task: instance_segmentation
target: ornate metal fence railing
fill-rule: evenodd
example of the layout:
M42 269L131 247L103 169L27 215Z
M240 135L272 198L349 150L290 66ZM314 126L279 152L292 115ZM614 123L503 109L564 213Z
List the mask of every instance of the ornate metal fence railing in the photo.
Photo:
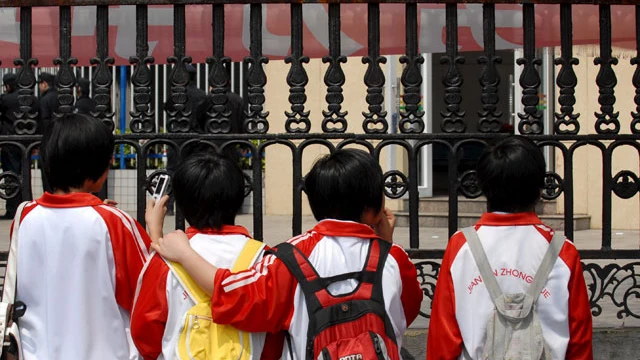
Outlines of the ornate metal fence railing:
M326 108L320 113L310 113L307 106L308 75L304 65L310 60L305 54L303 16L307 2L285 1L291 12L290 54L284 59L290 65L286 79L290 108L281 115L265 111L267 77L263 65L270 61L263 53L263 4L281 1L180 1L54 0L22 1L0 1L0 8L19 7L19 56L13 63L17 69L17 81L21 108L13 125L14 135L0 134L0 148L18 148L22 155L22 175L4 171L0 176L2 199L21 193L25 199L32 198L30 155L39 146L38 114L31 110L38 62L32 54L33 7L54 6L59 10L59 56L53 62L57 67L59 116L73 111L74 66L77 62L71 50L72 7L96 6L95 19L96 54L91 60L96 111L93 115L113 129L118 117L112 108L114 59L109 51L109 8L122 5L135 5L135 55L129 60L134 69L129 80L133 88L133 106L128 116L130 133L117 135L117 143L128 145L139 158L145 158L156 145L168 146L178 152L195 144L208 144L214 149L240 145L251 150L252 162L260 164L262 154L271 147L280 146L290 150L292 170L292 235L302 232L302 205L303 153L312 145L333 149L354 145L362 146L378 157L391 145L403 149L408 164L405 170L393 169L385 173L385 196L395 199L407 197L410 241L408 252L414 258L426 296L432 297L443 250L422 247L419 220L419 157L423 148L436 144L448 150L448 234L453 234L458 227L459 194L471 199L480 196L473 171L459 172L460 150L467 144L489 144L509 135L499 131L507 116L497 110L499 87L509 86L497 73L501 60L496 54L496 4L520 4L516 1L475 1L482 4L483 55L476 59L482 66L479 97L482 110L475 114L466 113L462 106L463 77L460 69L463 59L458 47L458 4L468 1L441 1L446 9L446 53L440 61L448 67L443 77L445 110L437 120L427 118L420 105L423 57L419 52L418 3L439 3L435 1L379 1L367 3L367 53L361 59L366 69L362 84L367 88L367 110L361 114L347 114L343 107L343 91L348 74L342 69L346 58L341 52L341 5L359 2L350 0L324 1L328 14L328 52L322 61L327 65L324 77ZM625 146L640 151L640 6L631 0L598 1L600 34L599 53L594 65L600 69L595 80L600 108L594 115L594 129L587 129L588 114L575 114L574 106L579 99L575 95L578 78L574 70L577 63L573 53L572 9L578 4L594 4L594 0L525 2L521 7L523 57L516 61L523 68L519 80L523 109L517 116L517 130L537 142L538 146L554 148L564 164L562 173L548 172L543 198L549 200L563 196L564 232L571 240L574 236L574 211L575 189L573 162L576 151L585 147L596 148L601 154L602 185L601 204L602 216L601 249L582 251L594 316L600 315L602 303L608 301L618 310L618 316L640 318L640 312L629 303L640 291L639 250L612 248L612 197L628 199L638 194L640 182L635 171L625 170L612 174L614 151ZM212 52L207 60L209 72L210 102L204 131L196 132L191 127L187 93L189 55L186 50L187 39L185 9L193 4L210 6L212 20ZM248 67L245 78L248 104L242 134L231 133L231 119L226 107L230 78L226 67L231 61L225 52L225 10L229 3L245 4L249 14L249 54L243 59ZM173 56L169 57L170 100L176 105L167 112L167 132L160 133L154 122L158 115L151 105L151 75L149 65L156 62L149 49L149 9L150 5L173 5ZM556 59L559 112L555 113L552 129L546 133L538 105L541 81L536 54L536 8L539 2L559 6L560 54ZM384 106L385 75L382 68L387 59L381 54L381 3L400 3L405 13L405 53L401 58L404 107L396 124L390 120ZM629 61L637 67L632 79L624 79L635 87L635 111L626 115L616 111L616 96L632 96L615 92L618 79L613 67L618 61L612 54L612 22L611 7L622 5L635 16L637 55ZM246 185L247 195L253 198L254 238L262 239L264 226L262 169L256 165ZM137 219L144 224L145 190L153 178L146 177L146 161L137 161ZM271 133L269 118L283 117L285 133ZM425 133L427 120L440 125L441 133ZM467 132L465 119L476 122L478 132ZM184 218L177 212L176 227L184 227ZM622 117L629 120L628 129L623 129Z

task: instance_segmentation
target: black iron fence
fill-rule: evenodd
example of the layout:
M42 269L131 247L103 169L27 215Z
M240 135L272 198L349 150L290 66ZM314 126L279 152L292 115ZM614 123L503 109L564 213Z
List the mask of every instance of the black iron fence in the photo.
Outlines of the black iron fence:
M74 63L71 48L71 6L96 6L96 56L91 59L96 110L93 115L112 128L118 119L111 108L113 59L109 53L109 6L135 5L136 33L136 55L129 59L135 70L131 76L134 105L130 113L129 134L117 134L117 143L129 145L139 157L145 157L159 144L178 150L197 144L208 144L215 148L240 145L249 149L254 163L260 164L264 151L275 145L290 149L293 172L293 202L292 235L302 232L302 206L303 152L311 145L326 147L329 151L354 144L364 147L377 157L389 146L398 146L406 153L407 171L392 169L385 174L385 193L390 199L407 198L410 241L409 254L415 259L425 294L432 298L443 249L423 248L419 228L419 160L421 150L431 144L447 149L448 205L448 231L451 236L458 228L459 196L473 198L481 196L473 171L459 172L460 150L468 144L490 144L508 135L501 130L508 116L498 111L498 88L509 85L497 73L502 59L496 55L496 4L520 2L516 1L482 1L484 54L476 60L482 65L480 77L481 91L475 95L481 100L481 112L467 113L462 107L462 90L465 85L460 69L463 57L458 48L458 4L467 1L423 1L430 3L444 3L446 10L446 53L440 60L448 68L443 77L445 109L436 123L440 125L440 133L425 133L426 116L420 105L423 58L419 51L417 2L393 1L368 1L368 54L361 58L367 69L363 79L368 109L361 114L348 114L343 108L343 91L347 75L341 66L347 59L341 52L341 5L357 1L328 1L328 53L322 60L328 65L324 77L326 108L320 113L311 114L306 107L308 77L305 67L303 13L305 4L289 0L291 27L290 55L285 60L290 66L286 79L288 85L290 109L283 114L269 114L265 109L265 88L267 77L263 66L269 59L263 55L263 4L280 1L224 1L228 3L245 3L250 13L250 54L243 60L247 65L246 84L248 104L242 134L232 133L230 115L226 107L230 77L227 67L231 60L225 53L225 4L212 1L27 0L0 2L0 7L19 7L20 25L19 58L15 60L21 107L11 135L0 135L0 147L17 147L23 155L21 176L6 171L0 175L2 198L8 198L20 191L25 199L32 198L29 156L39 144L38 115L32 109L37 61L32 50L32 6L58 6L60 35L57 79L59 116L73 111ZM535 140L540 147L553 147L564 163L563 173L548 172L543 198L549 200L563 196L564 232L571 240L574 236L574 183L573 162L575 151L587 147L598 148L602 157L602 241L600 250L582 250L594 315L600 315L602 302L609 301L619 310L618 316L640 318L640 312L626 301L640 291L639 250L612 249L612 196L630 199L638 193L640 185L637 174L631 169L612 174L613 151L622 147L633 147L640 153L640 8L633 0L582 1L526 1L522 7L523 57L516 61L523 67L518 83L522 90L523 111L517 114L517 131ZM192 4L211 4L213 52L207 60L209 67L210 104L204 129L198 132L193 129L187 104L188 64L192 61L186 52L185 9ZM595 65L600 69L596 79L600 109L595 115L594 133L590 133L581 120L592 115L575 113L577 77L573 67L578 64L573 52L572 10L575 4L595 4L599 7L600 45ZM167 60L170 64L170 100L176 105L168 111L167 133L159 133L155 126L157 114L151 103L151 75L149 65L155 63L148 46L148 5L173 4L174 55ZM557 4L560 12L560 56L555 59L558 71L555 81L559 91L553 129L545 134L539 103L540 76L536 54L535 8L538 3ZM391 122L384 106L385 75L382 67L386 60L380 49L380 21L381 3L404 3L406 40L405 53L400 59L404 106L397 122ZM621 114L615 110L616 96L632 96L615 93L617 81L613 66L619 61L612 56L611 5L625 5L629 12L635 12L637 55L629 61L637 68L631 81L635 89L636 112ZM253 197L254 237L263 238L263 179L261 166L254 166L252 180L247 181L247 195ZM153 179L146 178L147 162L137 161L137 219L144 224L145 188ZM269 132L269 117L285 117L285 133ZM623 134L620 117L630 118L630 128ZM477 132L467 132L465 120L477 123ZM175 227L184 227L184 218L178 212ZM610 261L602 267L594 259ZM617 265L615 260L623 260L627 265Z

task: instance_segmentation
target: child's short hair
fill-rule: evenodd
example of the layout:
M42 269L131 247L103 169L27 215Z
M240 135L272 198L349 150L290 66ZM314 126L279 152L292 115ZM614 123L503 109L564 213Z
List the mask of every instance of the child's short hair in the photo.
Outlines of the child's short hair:
M383 176L381 168L377 161L368 153L360 150L350 149L340 149L320 159L315 163L305 179L304 186L312 212L317 221L329 218L341 220L360 221L363 213L366 209L371 209L377 212L381 210L383 198Z
M210 228L219 229L224 225L233 225L237 214L241 208L244 198L244 177L238 165L225 156L211 152L198 151L191 154L185 158L175 171L172 184L176 203L190 225L199 229Z
M533 210L540 197L544 185L545 171L545 161L541 151L532 141L521 136L512 136L500 142L481 156L477 168L479 184L488 201L488 211L497 211L513 213Z
M82 188L86 180L97 181L109 167L112 159L114 147L114 137L109 128L100 121L90 116L79 114L68 114L60 118L54 119L44 131L41 147L41 153L44 173L52 189L57 190L67 191L71 188Z

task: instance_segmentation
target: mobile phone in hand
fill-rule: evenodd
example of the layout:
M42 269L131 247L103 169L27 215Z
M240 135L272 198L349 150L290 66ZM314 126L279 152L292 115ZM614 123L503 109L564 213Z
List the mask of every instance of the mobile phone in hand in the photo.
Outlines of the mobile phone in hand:
M158 178L157 182L152 194L152 198L156 201L157 201L163 197L167 192L169 185L170 178L169 175L165 174L161 174Z

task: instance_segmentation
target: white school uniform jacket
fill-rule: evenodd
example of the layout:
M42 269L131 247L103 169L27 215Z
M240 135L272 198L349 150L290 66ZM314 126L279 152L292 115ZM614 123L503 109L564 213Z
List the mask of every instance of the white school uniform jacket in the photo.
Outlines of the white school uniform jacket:
M176 359L176 348L187 311L196 304L190 297L164 260L157 254L151 258L141 276L131 321L131 330L133 341L144 359ZM190 246L206 260L215 266L225 268L232 268L247 242L251 237L245 228L241 226L224 225L221 229L198 229L191 227L185 232L190 239ZM265 333L251 333L252 359L260 359L265 342ZM255 262L263 256L261 251L256 257Z
M269 254L251 268L243 272L233 273L225 269L220 269L216 272L212 300L212 317L218 324L229 324L246 331L278 333L287 330L291 336L294 359L305 359L307 330L309 322L304 295L301 291L300 286L284 264L273 255ZM288 241L299 249L308 258L320 277L328 277L362 270L367 260L371 239L378 237L368 225L348 221L323 220L312 229ZM386 309L395 333L399 350L402 344L402 335L418 314L422 298L422 292L418 282L416 269L406 253L399 245L393 245L383 268L383 295ZM353 291L358 284L354 279L331 284L328 289L333 294L345 294ZM289 350L285 341L282 353L284 359L291 359Z
M129 333L129 315L133 302L138 277L147 258L150 240L143 228L131 217L115 207L104 205L100 199L88 193L75 193L60 195L46 194L26 207L21 218L18 237L17 286L17 299L23 301L27 307L25 315L19 319L20 331L25 360L114 360L137 359L138 355L131 341Z
M486 336L486 327L494 307L463 233L458 231L449 241L442 263L434 297L428 335L427 359L470 359L463 353L463 345L472 359L480 359ZM552 359L592 360L592 322L589 301L579 255L573 243L567 240L563 246L537 302L535 309L540 320L544 339L550 350ZM553 237L554 231L542 223L535 213L502 214L485 212L475 227L485 252L503 293L524 293L529 287Z

